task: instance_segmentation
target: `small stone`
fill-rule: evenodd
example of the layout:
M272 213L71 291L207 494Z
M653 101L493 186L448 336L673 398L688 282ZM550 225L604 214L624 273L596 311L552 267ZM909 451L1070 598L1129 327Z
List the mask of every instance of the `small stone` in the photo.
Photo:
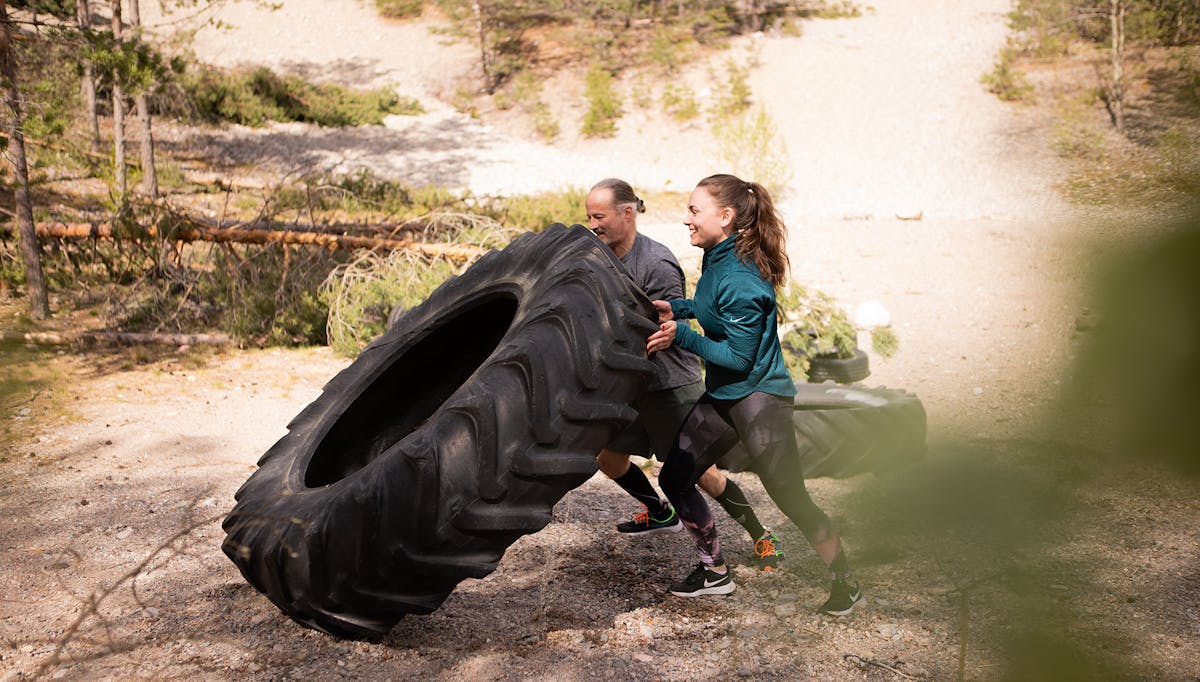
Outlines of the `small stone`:
M26 644L21 647L20 650L22 653L29 654L33 652L34 648L32 644Z
M779 604L774 609L775 614L781 618L793 616L797 613L797 609L795 605L791 604Z
M654 662L654 657L644 653L638 652L633 655L633 659L641 663L648 664Z
M22 409L18 410L18 414L22 416L27 416L31 414L31 409L29 408L20 408Z
M886 599L880 598L875 598L876 605L885 606L891 606L891 601Z
M876 629L880 636L886 638L892 638L899 634L899 629L895 624L885 623L877 626Z
M150 606L152 607L146 607L144 610L147 615L151 617L158 617L160 613L160 609L156 607Z
M133 532L133 527L126 527L120 531L116 535L116 539L123 540L131 536Z
M975 387L972 391L974 395L978 396L983 394L985 390L981 387Z

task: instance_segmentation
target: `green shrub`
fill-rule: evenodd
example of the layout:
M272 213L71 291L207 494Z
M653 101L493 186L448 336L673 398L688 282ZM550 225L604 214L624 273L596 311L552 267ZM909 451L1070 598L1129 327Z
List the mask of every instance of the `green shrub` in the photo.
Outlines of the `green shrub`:
M731 3L718 3L716 7L710 6L702 9L691 19L691 30L693 38L700 44L718 44L739 31L740 27L737 17L737 8Z
M663 111L673 119L679 121L686 121L696 118L700 112L700 105L692 89L685 83L668 83L663 89L661 101Z
M989 91L1005 101L1033 102L1034 89L1020 70L1015 67L1016 51L1011 45L1002 49L998 55L992 71L983 75L980 81Z
M38 141L60 140L82 107L80 91L81 76L75 65L79 53L68 45L53 41L22 40L14 43L20 68L20 91L25 104L22 112L24 116L23 131L28 138Z
M76 3L72 0L12 0L9 5L14 8L33 10L40 14L51 14L62 19L74 20L76 12Z
M893 357L898 350L899 342L894 332L890 326L878 327L871 330L872 346L873 350L879 355L885 359Z
M1172 190L1195 197L1200 197L1200 140L1197 131L1178 126L1174 126L1160 133L1154 141L1153 146L1158 158L1158 172L1152 180Z
M279 188L272 199L275 211L291 210L333 212L343 215L379 214L389 216L388 221L430 222L429 218L447 215L464 216L472 215L490 219L506 230L539 230L554 222L581 222L586 191L575 188L540 193L506 196L477 196L467 192L452 191L438 186L411 186L399 181L383 179L365 169L351 175L335 176L315 176L307 179L305 187ZM442 221L442 227L454 234L469 232L478 226L464 226L460 218L448 223ZM495 240L481 244L490 248L503 245L512 234L504 233Z
M532 107L531 113L535 130L544 140L551 141L558 137L560 130L559 124L549 107L545 102L538 100Z
M329 344L338 354L354 357L371 341L385 331L389 314L398 304L408 310L424 301L439 286L457 270L450 262L439 258L424 258L408 252L398 251L382 254L363 250L353 261L340 265L330 273L321 287L319 299L329 310L327 333Z
M746 111L751 105L751 98L752 92L748 80L748 68L738 65L733 59L728 59L725 64L726 70L726 77L723 82L724 87L717 91L714 106L710 114L715 120L724 119L736 116ZM719 79L714 73L713 80Z
M382 16L390 18L402 19L413 18L421 16L423 9L424 2L421 0L375 0L375 4L378 12Z
M243 344L254 346L324 344L327 309L315 295L326 275L347 254L320 250L272 245L196 244L187 248L187 259L166 269L158 267L157 243L142 239L138 251L147 255L144 262L122 261L129 256L129 244L99 247L82 257L98 260L103 269L93 267L85 272L54 269L59 276L72 274L75 288L90 281L92 289L105 298L104 316L110 325L123 330L224 331ZM70 289L73 284L59 281L55 288Z
M1197 63L1197 57L1200 57L1200 48L1191 48L1184 51L1179 55L1177 68L1182 81L1176 100L1195 118L1200 119L1200 67Z
M612 136L616 130L616 124L622 114L620 97L615 90L613 75L597 62L587 71L585 93L589 106L582 123L581 132L587 136Z
M833 19L856 18L863 16L863 7L852 0L827 0L815 11L814 16L825 19Z
M523 71L514 78L511 86L494 97L494 101L498 108L506 109L518 104L523 111L531 117L535 130L544 140L553 140L560 132L558 123L549 107L542 98L542 83L535 74L529 71Z
M569 225L578 222L584 222L583 208L586 197L586 191L574 188L564 190L527 195L494 198L480 201L478 208L480 212L495 218L500 224L514 229L538 231L555 222L561 222Z
M723 120L715 123L713 132L718 144L718 156L720 164L730 172L743 178L760 183L776 196L782 194L791 178L791 167L786 147L778 137L774 122L764 108L759 107L731 120Z
M682 64L689 59L694 52L695 43L689 31L683 30L677 27L666 25L659 25L655 29L646 51L646 58L666 75L671 75L677 73Z
M807 377L810 358L819 355L833 355L840 358L853 357L857 344L857 333L844 312L828 294L809 290L793 282L777 294L778 319L785 362L794 379L799 380Z
M269 121L300 121L326 126L380 125L388 114L416 115L425 111L415 99L398 96L392 89L354 90L331 84L312 84L296 76L280 76L264 66L248 71L227 72L211 67L200 66L185 73L181 85L190 109L201 119L213 122L229 122L256 127L264 125Z

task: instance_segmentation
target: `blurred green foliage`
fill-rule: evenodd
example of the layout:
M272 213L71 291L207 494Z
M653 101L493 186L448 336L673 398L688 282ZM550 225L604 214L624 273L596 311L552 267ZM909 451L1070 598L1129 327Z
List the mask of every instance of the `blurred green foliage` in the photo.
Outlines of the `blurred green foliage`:
M1101 265L1088 315L1077 324L1084 343L1071 397L1074 408L1087 413L1098 396L1111 408L1110 427L1120 448L1132 455L1164 459L1191 476L1200 475L1200 453L1194 428L1200 407L1200 207L1199 203L1191 214L1161 229L1165 236L1146 238L1142 244L1124 250Z

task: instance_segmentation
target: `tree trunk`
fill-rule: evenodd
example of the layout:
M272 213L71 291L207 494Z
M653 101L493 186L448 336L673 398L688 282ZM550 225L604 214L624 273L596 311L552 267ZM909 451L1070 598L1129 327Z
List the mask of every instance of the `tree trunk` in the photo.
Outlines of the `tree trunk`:
M493 94L494 89L489 61L486 36L486 26L483 14L483 9L479 0L472 1L472 6L475 18L481 55L481 66L486 94Z
M112 105L114 148L114 173L118 198L119 202L124 203L127 191L127 171L125 160L124 104L122 90L119 83L120 77L119 71L114 69L112 91ZM112 0L112 30L114 41L120 42L122 35L121 0Z
M15 183L14 190L20 245L26 280L30 315L35 320L46 319L49 315L47 294L41 264L41 255L33 218L23 134L21 128L23 121L20 94L18 89L15 59L12 48L12 35L5 0L0 0L0 77L4 82L4 94L10 117L8 154L13 167Z
M1113 122L1117 130L1124 131L1124 113L1123 109L1124 87L1123 61L1125 37L1125 0L1110 0L1111 16L1111 52L1113 73L1111 86L1108 99Z
M359 236L272 229L249 223L234 227L212 227L201 225L184 225L162 235L163 239L187 243L198 241L218 243L276 244L296 244L327 248L356 249L409 250L428 256L445 258L454 261L472 261L487 253L487 249L470 245L416 241L400 238ZM36 234L47 238L70 239L114 239L112 224L92 224L44 223L36 226ZM147 232L151 238L159 238L158 229L152 226Z
M90 59L83 59L83 73L81 85L81 92L90 128L92 152L99 152L101 143L97 107L94 67ZM76 0L77 10L77 23L81 32L89 31L91 24L91 15L88 0Z
M156 169L151 115L149 110L147 93L143 91L138 93L135 99L135 104L137 116L141 130L141 167L143 174L142 193L151 198L157 198L159 194ZM139 34L140 39L140 5L139 0L130 0L130 23Z

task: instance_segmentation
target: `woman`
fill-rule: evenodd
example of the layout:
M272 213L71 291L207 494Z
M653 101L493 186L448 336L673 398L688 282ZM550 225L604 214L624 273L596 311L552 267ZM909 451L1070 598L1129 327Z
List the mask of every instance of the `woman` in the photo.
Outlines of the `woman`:
M685 222L691 233L691 243L706 251L694 298L653 302L660 316L660 330L648 338L647 352L661 351L673 345L696 354L706 362L706 391L684 422L659 477L660 485L697 544L701 561L693 572L669 591L682 597L731 593L735 588L724 562L713 517L694 485L701 474L740 439L752 458L752 468L775 503L803 533L834 574L829 597L818 612L834 615L849 614L862 595L852 580L842 544L828 517L815 505L805 488L791 414L795 387L785 367L777 331L775 290L787 280L786 229L765 188L730 175L713 175L701 181L690 196ZM695 317L703 328L703 336L675 320Z

